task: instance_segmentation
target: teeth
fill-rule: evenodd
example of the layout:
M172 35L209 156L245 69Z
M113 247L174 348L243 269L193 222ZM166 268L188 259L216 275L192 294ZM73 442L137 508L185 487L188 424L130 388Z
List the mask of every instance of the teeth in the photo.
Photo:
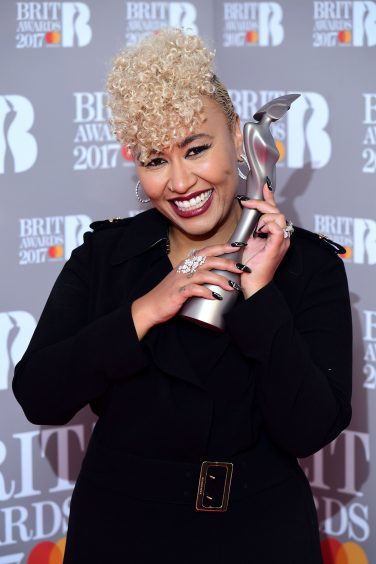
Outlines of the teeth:
M212 190L208 190L195 197L188 200L174 200L175 205L180 209L184 211L192 210L197 209L203 205L211 196Z

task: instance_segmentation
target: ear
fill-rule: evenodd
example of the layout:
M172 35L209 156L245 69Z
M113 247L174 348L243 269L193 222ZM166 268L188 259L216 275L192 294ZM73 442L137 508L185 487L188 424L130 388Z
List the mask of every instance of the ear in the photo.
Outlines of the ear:
M236 154L239 161L241 155L243 151L243 135L241 129L239 116L237 114L233 125L233 137L236 150Z

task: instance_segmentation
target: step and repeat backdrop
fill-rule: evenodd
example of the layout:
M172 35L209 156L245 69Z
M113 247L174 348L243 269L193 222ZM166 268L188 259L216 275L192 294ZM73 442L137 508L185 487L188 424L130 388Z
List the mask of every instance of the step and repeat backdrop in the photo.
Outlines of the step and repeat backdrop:
M242 2L214 0L196 0L191 2L100 0L46 2L2 0L0 10L1 63L0 92L1 295L0 303L0 564L61 564L71 493L95 419L87 408L64 427L37 427L28 423L11 393L11 375L31 336L54 279L93 220L134 215L141 210L134 193L136 178L131 158L109 133L104 83L114 52L165 26L183 27L204 37L217 56L217 72L228 88L243 123L251 119L256 110L270 99L291 91L302 95L273 130L281 154L277 172L277 199L291 221L342 243L352 297L354 328L354 414L351 426L328 447L301 463L312 485L320 521L324 564L363 564L376 562L376 479L374 449L376 434L376 197L376 1L291 0Z

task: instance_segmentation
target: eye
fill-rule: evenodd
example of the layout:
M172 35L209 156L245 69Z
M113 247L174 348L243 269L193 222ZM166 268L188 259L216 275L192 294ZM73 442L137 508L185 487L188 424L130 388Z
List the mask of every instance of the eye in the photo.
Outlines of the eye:
M205 144L203 145L191 147L188 151L187 150L186 157L194 156L192 157L197 156L209 149L211 146L211 144Z
M166 162L165 159L164 159L160 157L156 157L145 163L144 163L143 167L144 166L147 168L155 168L160 166Z

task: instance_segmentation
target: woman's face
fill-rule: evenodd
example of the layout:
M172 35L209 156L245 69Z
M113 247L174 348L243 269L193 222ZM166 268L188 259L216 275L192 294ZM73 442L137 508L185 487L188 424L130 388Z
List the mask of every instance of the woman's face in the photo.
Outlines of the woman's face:
M205 98L205 120L197 130L169 149L153 154L143 164L136 158L137 172L143 188L155 207L173 223L180 231L188 236L200 237L216 229L227 229L229 223L234 224L235 220L234 215L235 211L234 198L238 181L237 170L237 161L242 149L242 136L238 122L232 133L221 108L213 99Z

